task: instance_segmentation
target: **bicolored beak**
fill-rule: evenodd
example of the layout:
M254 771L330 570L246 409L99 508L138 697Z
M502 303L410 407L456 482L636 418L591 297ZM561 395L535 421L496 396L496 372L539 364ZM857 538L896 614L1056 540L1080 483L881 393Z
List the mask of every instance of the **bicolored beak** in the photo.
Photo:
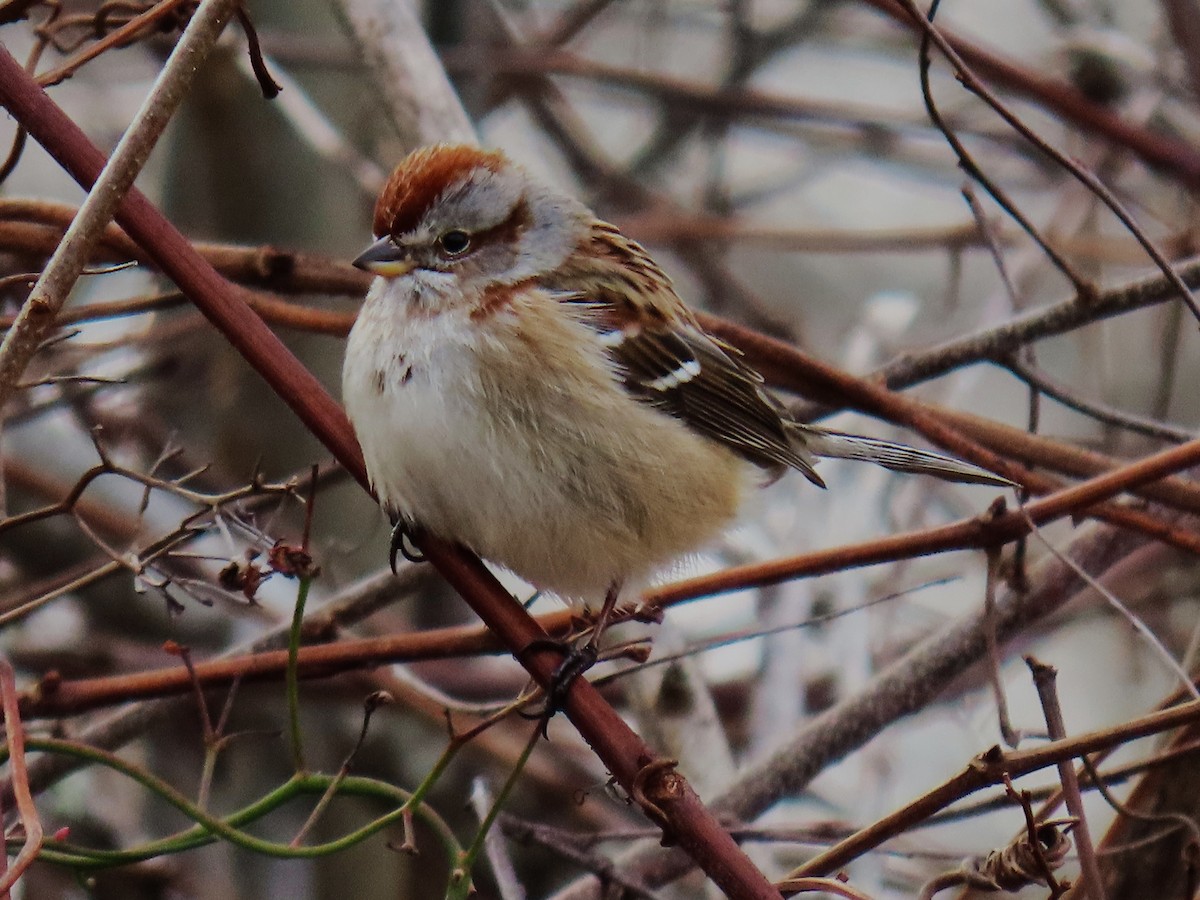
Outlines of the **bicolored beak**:
M391 278L405 275L415 267L415 263L409 256L406 251L397 245L388 235L379 239L353 260L353 266L376 275Z

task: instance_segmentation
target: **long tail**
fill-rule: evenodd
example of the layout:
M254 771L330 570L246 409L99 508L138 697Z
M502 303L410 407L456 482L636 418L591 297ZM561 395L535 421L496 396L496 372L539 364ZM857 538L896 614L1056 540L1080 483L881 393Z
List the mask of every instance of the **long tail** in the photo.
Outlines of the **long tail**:
M883 440L832 431L814 426L795 423L790 426L795 428L802 443L814 456L856 460L870 462L894 471L928 475L952 482L983 484L1008 487L1015 486L1013 482L978 466L937 453Z

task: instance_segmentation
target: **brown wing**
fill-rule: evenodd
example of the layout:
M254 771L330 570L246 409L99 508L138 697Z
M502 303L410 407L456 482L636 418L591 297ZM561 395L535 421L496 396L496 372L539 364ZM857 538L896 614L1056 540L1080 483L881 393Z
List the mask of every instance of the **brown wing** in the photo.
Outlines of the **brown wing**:
M761 376L738 358L737 352L706 334L679 300L669 280L639 245L623 237L611 226L597 224L593 234L591 252L576 254L562 271L561 281L550 286L560 291L564 302L576 307L582 321L597 330L632 396L680 419L697 432L724 445L777 476L786 467L796 468L815 484L824 486L803 443L785 424L780 404L763 389ZM671 310L670 322L663 310Z

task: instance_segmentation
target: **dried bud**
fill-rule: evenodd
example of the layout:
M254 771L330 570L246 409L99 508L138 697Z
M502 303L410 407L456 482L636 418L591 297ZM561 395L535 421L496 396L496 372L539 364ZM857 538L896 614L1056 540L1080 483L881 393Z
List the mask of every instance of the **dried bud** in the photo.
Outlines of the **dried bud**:
M281 541L276 542L268 553L268 562L272 570L288 577L313 577L320 571L313 563L312 556L305 550L300 547Z
M230 591L240 591L251 604L255 603L257 590L263 582L269 578L272 572L268 569L255 565L254 560L258 554L253 551L247 551L245 563L232 559L218 574L218 582L220 586Z

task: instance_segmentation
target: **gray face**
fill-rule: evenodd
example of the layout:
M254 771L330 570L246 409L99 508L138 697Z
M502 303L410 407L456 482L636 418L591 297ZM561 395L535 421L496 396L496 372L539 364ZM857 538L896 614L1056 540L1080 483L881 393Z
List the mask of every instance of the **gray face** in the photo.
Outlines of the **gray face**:
M483 167L473 169L468 176L453 183L433 201L412 230L391 238L420 271L453 274L464 288L485 286L490 283L511 284L557 268L581 240L591 217L586 208L573 199L555 194L530 180L524 171L512 165L495 172Z

